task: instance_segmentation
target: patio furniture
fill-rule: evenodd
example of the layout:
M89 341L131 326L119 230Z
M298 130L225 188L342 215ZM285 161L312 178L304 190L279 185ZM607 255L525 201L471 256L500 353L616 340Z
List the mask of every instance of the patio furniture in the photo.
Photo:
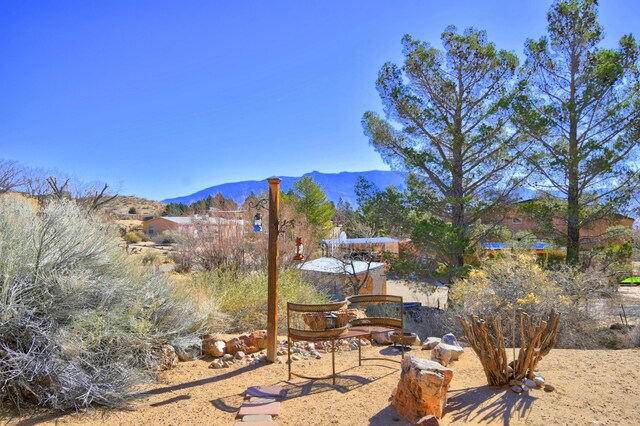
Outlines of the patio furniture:
M307 304L287 303L288 350L288 365L289 381L294 376L307 379L315 380L332 378L335 385L335 341L344 338L348 332L350 326L346 319L346 315L342 315L341 311L345 311L348 302L344 301L342 302L327 304ZM310 342L327 341L331 341L332 370L332 374L328 376L316 377L306 376L292 372L291 354L292 350L292 341L305 341Z
M398 340L401 347L401 357L404 358L404 313L403 300L402 296L388 295L357 295L346 298L350 309L358 309L364 312L365 316L360 318L354 318L348 321L351 326L348 333L348 337L358 337L359 361L359 365L362 365L362 361L373 360L378 360L395 362L400 363L400 361L387 358L375 357L362 358L361 351L361 341L362 337L369 336L379 333L396 333L401 336Z
M317 380L330 378L335 385L335 351L336 341L342 339L357 338L359 366L366 360L377 360L401 362L387 358L376 357L362 358L362 338L376 333L397 332L404 333L403 312L402 296L378 295L353 296L342 302L326 304L307 304L287 303L288 353L288 366L289 380L294 376L306 379ZM293 341L322 342L330 341L331 345L332 371L331 375L316 377L299 374L292 371L291 353ZM404 358L404 346L401 344L402 358Z

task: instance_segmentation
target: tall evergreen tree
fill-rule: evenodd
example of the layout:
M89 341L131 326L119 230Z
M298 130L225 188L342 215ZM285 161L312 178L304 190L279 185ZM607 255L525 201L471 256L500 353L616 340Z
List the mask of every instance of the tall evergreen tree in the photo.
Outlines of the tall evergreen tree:
M527 41L525 69L531 88L531 99L521 106L521 123L527 135L539 145L538 152L528 158L539 175L541 188L561 193L567 199L566 210L561 212L566 224L567 263L574 264L579 260L580 230L594 221L609 215L629 204L630 198L640 185L640 176L637 159L640 130L640 86L638 82L638 46L632 35L622 36L616 49L604 49L599 47L604 32L597 21L597 2L593 0L564 0L554 2L548 13L548 37Z
M372 145L392 167L412 174L431 188L425 198L431 217L436 217L466 244L454 248L451 262L455 266L463 266L465 252L472 243L470 239L474 224L506 204L520 181L512 171L518 158L518 132L510 125L513 105L522 88L514 82L518 61L516 55L496 48L488 39L485 32L470 28L460 35L454 27L449 27L442 33L443 51L407 36L403 40L405 61L403 67L390 63L385 64L379 73L377 88L383 102L386 120L371 111L364 114L363 125Z

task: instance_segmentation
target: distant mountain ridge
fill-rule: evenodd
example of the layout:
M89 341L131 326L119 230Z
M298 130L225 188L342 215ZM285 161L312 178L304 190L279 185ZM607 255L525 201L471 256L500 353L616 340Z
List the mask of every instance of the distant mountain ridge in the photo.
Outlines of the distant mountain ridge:
M372 182L382 190L390 185L400 188L406 188L406 178L399 172L374 170L373 171L355 172L325 173L315 171L302 175L312 177L315 182L326 192L327 199L337 204L340 198L356 206L357 202L355 192L355 186L360 175L368 181ZM188 205L201 199L206 199L209 195L214 196L219 192L227 198L231 198L240 205L251 193L258 194L263 191L268 191L268 183L266 179L258 181L245 181L221 184L207 188L189 195L161 200L165 203L183 203ZM303 177L281 177L281 192L287 192L292 188L294 182Z

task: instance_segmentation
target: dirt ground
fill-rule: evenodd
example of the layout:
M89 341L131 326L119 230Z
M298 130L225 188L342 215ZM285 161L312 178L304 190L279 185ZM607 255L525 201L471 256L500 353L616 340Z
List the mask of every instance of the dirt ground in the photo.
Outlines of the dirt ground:
M232 425L247 387L257 385L280 385L287 391L277 423L281 425L395 425L402 426L410 424L399 418L389 402L389 398L400 377L399 364L380 361L368 361L358 368L357 351L336 353L336 363L339 376L335 387L330 380L312 381L300 379L287 380L287 364L261 364L254 366L233 366L228 369L209 369L210 359L183 363L164 375L162 383L149 385L141 389L128 410L94 410L83 414L62 416L44 415L12 419L6 424L23 426L39 424L93 425ZM640 418L640 395L636 386L640 379L640 349L622 350L553 350L539 365L538 371L558 390L549 393L536 389L519 396L506 388L488 387L478 359L468 348L462 358L451 366L455 374L448 395L448 405L440 425L477 424L527 425L637 425ZM331 357L327 354L320 360L294 362L294 371L312 375L329 373ZM364 356L376 354L398 360L401 356L391 347L364 347ZM430 358L430 351L412 350L409 355Z

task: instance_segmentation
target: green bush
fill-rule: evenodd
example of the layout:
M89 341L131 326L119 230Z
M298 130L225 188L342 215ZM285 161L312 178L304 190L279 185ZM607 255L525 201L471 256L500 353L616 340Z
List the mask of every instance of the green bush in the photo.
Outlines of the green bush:
M130 214L137 214L137 211L135 207L131 207L128 212Z
M21 196L4 194L0 198L0 326L0 407L18 407L30 403L60 410L79 409L95 404L117 406L124 403L135 385L149 378L149 369L154 363L154 349L176 337L200 331L201 327L215 311L208 313L182 294L180 287L152 269L138 266L120 249L114 228L68 201L53 201L43 208Z
M242 273L218 270L200 272L194 276L192 286L207 296L216 300L219 311L228 316L224 328L227 333L244 332L265 328L267 320L267 276L266 272ZM328 303L329 297L312 285L300 279L299 273L294 270L281 270L278 283L279 297L279 330L284 333L286 329L286 302L305 303Z

